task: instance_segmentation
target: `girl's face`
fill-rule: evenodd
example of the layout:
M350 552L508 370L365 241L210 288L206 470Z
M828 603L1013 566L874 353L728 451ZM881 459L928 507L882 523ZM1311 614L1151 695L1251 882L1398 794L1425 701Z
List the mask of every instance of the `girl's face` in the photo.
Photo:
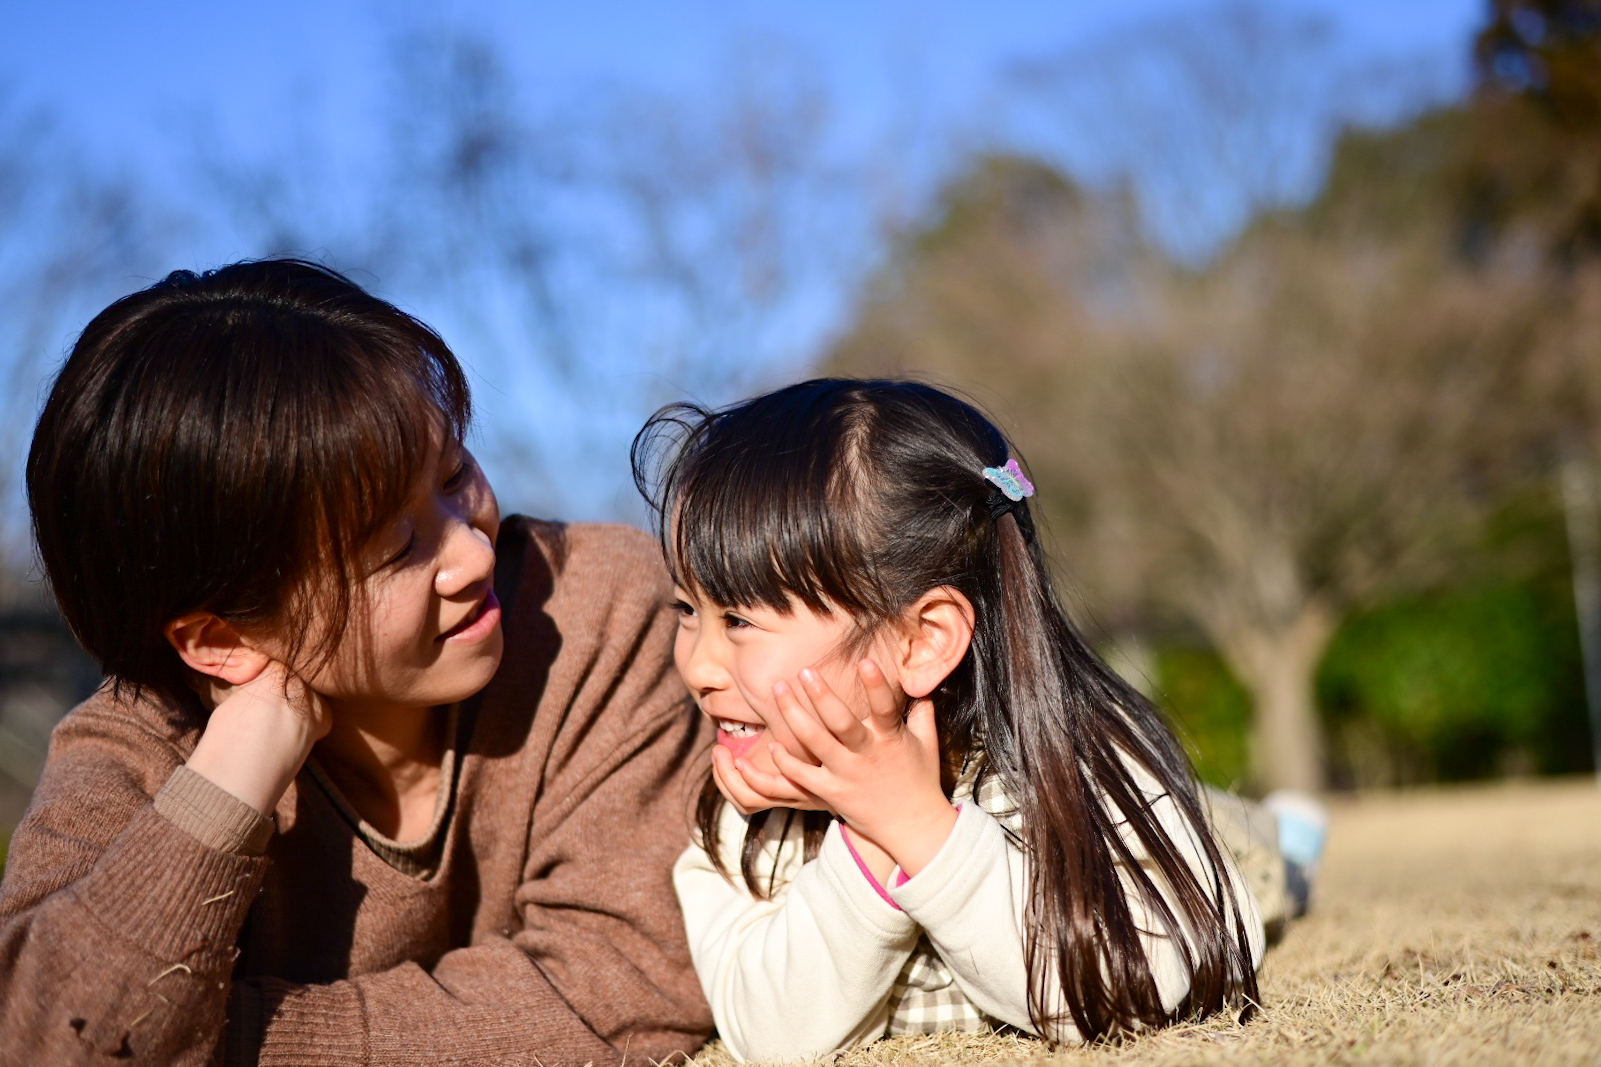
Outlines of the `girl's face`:
M493 590L494 544L499 524L498 504L492 489L467 449L447 441L423 474L401 514L375 540L364 559L366 575L352 600L351 626L326 664L304 676L309 686L334 702L336 710L448 704L468 697L486 685L499 665L503 646L499 604Z
M767 745L773 740L767 723L778 715L772 687L781 680L800 692L797 676L803 667L813 667L840 698L854 706L863 699L855 658L840 654L856 628L844 611L822 616L796 601L788 615L767 607L729 608L714 604L681 587L676 592L680 621L674 648L675 664L701 711L717 723L717 743L729 749L734 757L747 759L759 770L776 773ZM868 651L894 686L899 683L892 671L894 658Z

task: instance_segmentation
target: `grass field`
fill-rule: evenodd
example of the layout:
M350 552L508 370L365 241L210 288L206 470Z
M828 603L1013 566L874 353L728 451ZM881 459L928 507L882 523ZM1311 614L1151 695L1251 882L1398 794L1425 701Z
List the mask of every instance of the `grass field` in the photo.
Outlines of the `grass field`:
M1601 1065L1601 789L1589 780L1419 791L1335 801L1329 846L1312 914L1301 920L1269 954L1261 976L1266 1009L1243 1027L1227 1020L1177 1027L1116 1046L1051 1051L1037 1042L1002 1036L898 1038L841 1057L841 1067L915 1067L979 1062L1146 1067L1189 1065L1456 1064ZM715 1043L693 1061L699 1067L723 1067L733 1060Z

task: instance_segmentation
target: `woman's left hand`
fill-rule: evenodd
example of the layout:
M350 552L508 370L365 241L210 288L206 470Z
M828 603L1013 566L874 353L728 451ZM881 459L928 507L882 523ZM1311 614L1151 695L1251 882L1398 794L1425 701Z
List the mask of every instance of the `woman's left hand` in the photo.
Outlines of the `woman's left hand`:
M909 876L922 869L946 841L957 817L941 787L939 738L930 701L916 700L903 718L896 694L874 661L862 660L858 670L867 699L861 713L846 705L813 668L802 669L797 687L781 682L774 686L775 703L789 731L816 761L816 765L796 757L781 744L768 745L777 770L792 784L821 799L856 832L886 851Z

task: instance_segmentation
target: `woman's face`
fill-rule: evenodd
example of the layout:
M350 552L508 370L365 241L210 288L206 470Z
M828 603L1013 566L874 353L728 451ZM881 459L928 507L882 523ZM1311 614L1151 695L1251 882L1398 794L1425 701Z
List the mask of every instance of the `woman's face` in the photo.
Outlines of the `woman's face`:
M448 704L468 697L486 685L498 667L503 649L500 606L493 590L494 544L499 524L498 503L489 484L466 447L448 440L428 465L401 514L376 537L363 560L365 576L354 593L349 626L326 664L302 673L307 683L341 710Z

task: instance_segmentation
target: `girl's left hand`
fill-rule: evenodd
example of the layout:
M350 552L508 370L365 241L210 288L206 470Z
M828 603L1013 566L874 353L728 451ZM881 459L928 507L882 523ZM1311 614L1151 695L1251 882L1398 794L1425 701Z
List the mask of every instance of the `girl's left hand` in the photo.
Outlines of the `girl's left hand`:
M939 742L931 702L915 700L904 718L894 692L874 661L863 660L858 668L868 701L862 715L845 704L813 668L800 672L799 689L782 682L774 686L775 702L791 734L817 761L815 765L798 758L778 743L768 745L777 769L792 784L821 799L856 832L878 845L910 876L922 869L946 841L957 817L941 787Z
M713 777L721 793L743 816L774 808L792 808L800 810L828 810L826 803L779 775L763 773L747 760L734 758L727 749L719 745L713 747Z

